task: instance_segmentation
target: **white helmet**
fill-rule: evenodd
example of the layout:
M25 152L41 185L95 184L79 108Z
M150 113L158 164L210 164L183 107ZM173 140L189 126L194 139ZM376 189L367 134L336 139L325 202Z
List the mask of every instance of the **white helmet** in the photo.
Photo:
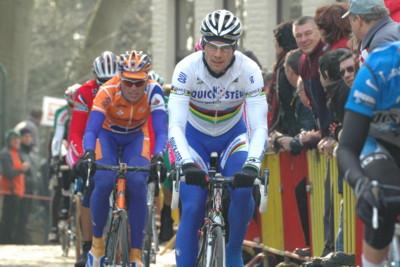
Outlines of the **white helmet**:
M118 69L117 66L117 59L114 53L109 51L104 51L101 55L96 58L93 63L93 70L97 77L97 81L101 84L105 82L117 74Z
M240 37L241 33L241 23L238 17L237 17L231 12L227 10L218 10L210 13L206 15L202 22L201 27L201 33L205 39L216 37L222 39L224 39L235 44Z
M163 77L158 74L158 73L153 70L151 70L150 72L149 70L148 76L149 74L149 79L153 80L160 84L162 87L165 82Z

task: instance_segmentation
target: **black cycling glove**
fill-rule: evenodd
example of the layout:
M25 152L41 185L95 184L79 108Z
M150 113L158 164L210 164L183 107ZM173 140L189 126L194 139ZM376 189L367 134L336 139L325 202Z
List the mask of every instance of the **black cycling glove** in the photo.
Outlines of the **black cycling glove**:
M95 152L92 150L87 150L84 154L78 161L76 165L76 172L81 176L84 181L86 181L88 174L89 166L90 168L90 176L91 178L94 174L96 170L95 166Z
M366 225L372 226L373 209L375 206L378 210L378 224L382 226L384 216L385 216L386 207L382 199L381 195L382 193L380 189L378 188L373 189L371 182L368 178L364 177L360 177L356 182L354 189L357 199L356 210L358 215ZM372 190L376 190L375 195Z
M193 163L187 163L182 165L182 171L185 177L185 180L187 184L196 185L204 187L206 187L208 183L207 179L207 175L206 172Z
M232 184L234 188L239 187L252 187L256 178L258 175L258 169L255 167L249 165L245 165L240 172L236 173L234 176Z
M158 181L159 178L161 182L165 179L166 172L166 168L164 163L162 154L160 153L161 154L154 155L151 160L150 170L149 177L149 183L154 181ZM157 172L160 172L160 177L158 177L159 173Z

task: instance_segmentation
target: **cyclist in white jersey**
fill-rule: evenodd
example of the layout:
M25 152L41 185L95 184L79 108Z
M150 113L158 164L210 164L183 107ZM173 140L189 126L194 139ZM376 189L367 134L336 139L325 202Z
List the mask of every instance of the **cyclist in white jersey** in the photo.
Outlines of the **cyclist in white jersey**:
M177 267L195 266L198 249L198 239L197 232L203 221L207 192L206 187L206 174L209 167L210 153L215 151L220 155L218 168L224 176L234 176L233 185L229 190L231 200L227 217L229 224L229 240L226 250L226 266L230 267L243 266L241 248L247 225L253 214L254 202L252 195L252 187L259 170L267 142L268 129L266 120L267 104L263 89L263 79L260 69L255 62L235 49L241 34L241 24L238 18L226 10L218 10L210 13L203 19L201 29L203 50L191 54L178 63L174 71L169 102L169 138L175 154L177 162L181 164L187 182L180 186L180 196L182 203L182 216L177 235L176 248Z

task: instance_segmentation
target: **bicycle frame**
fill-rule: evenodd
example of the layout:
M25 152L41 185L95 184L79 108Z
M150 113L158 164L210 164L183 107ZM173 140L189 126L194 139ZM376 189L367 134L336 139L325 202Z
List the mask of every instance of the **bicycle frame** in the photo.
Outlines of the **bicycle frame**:
M200 231L203 239L199 253L197 263L201 266L213 266L213 250L214 252L216 242L222 242L219 244L221 250L218 256L222 258L222 267L225 267L225 224L222 212L222 204L223 192L226 185L231 183L232 178L226 177L226 178L212 172L209 187L209 192L207 199L206 217L203 225ZM213 234L214 229L218 229L217 228L221 230L217 230L217 234ZM203 258L203 253L205 253L205 258Z
M209 181L209 193L207 197L206 215L203 226L200 231L203 239L200 243L200 247L197 259L197 266L206 267L225 267L225 225L222 213L222 202L223 190L227 185L231 185L233 177L225 177L218 173L217 172L217 167L218 153L212 152L210 159L210 170L208 171ZM268 195L269 169L264 169L264 176L260 176L254 181L254 185L259 185L260 193L261 197L259 210L261 214L266 210ZM177 165L176 177L173 182L173 187L171 209L177 209L179 202L179 192L180 182L186 180L182 172L181 166ZM213 250L216 248L220 250L216 255L221 256L222 254L222 262L218 261L214 265Z

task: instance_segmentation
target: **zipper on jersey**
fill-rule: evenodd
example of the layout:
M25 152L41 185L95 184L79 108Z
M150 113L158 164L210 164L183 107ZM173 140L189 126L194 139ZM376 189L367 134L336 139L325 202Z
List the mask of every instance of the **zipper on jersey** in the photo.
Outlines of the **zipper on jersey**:
M130 114L128 127L126 127L126 133L128 131L130 124L131 126L133 115L133 107L131 106L130 110Z

